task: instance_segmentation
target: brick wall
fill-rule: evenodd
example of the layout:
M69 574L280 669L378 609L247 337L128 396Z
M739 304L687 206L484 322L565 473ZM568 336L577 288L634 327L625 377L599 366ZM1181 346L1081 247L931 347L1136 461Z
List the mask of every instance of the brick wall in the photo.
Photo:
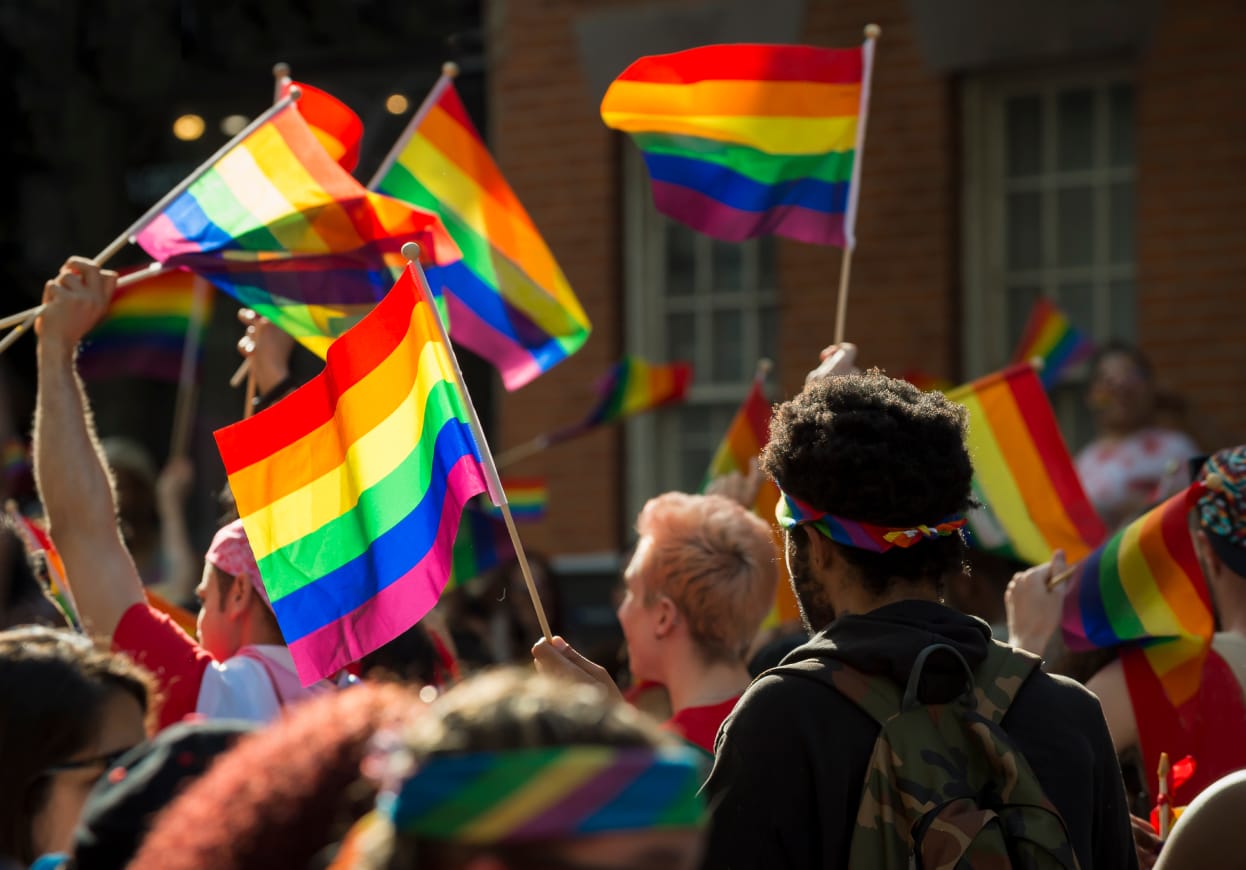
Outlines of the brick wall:
M1243 216L1246 212L1246 58L1241 35L1246 25L1246 7L1234 0L1195 0L1163 4L1150 45L1138 68L1138 321L1140 341L1155 363L1162 384L1188 401L1188 426L1206 449L1246 442L1246 343L1240 338L1237 320L1246 301L1246 245L1243 241Z

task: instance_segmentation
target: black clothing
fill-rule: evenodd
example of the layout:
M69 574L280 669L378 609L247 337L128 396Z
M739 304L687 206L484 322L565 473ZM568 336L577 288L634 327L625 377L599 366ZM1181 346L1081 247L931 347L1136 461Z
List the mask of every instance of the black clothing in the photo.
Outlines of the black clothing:
M873 718L832 688L799 675L770 673L755 679L720 730L716 745L716 762L704 788L713 811L704 868L716 870L847 868L851 838L867 767L879 727ZM1028 677L1001 724L1034 770L1046 794L1063 817L1082 870L1112 870L1138 867L1120 769L1098 699L1078 683L1038 671ZM976 669L986 656L991 633L986 623L933 602L912 600L891 604L864 615L843 616L786 657L785 663L820 657L836 658L867 674L886 674L903 687L918 653L932 643L950 644ZM963 674L939 668L952 666L951 657L935 657L927 664L920 698L929 704L949 700L963 688Z

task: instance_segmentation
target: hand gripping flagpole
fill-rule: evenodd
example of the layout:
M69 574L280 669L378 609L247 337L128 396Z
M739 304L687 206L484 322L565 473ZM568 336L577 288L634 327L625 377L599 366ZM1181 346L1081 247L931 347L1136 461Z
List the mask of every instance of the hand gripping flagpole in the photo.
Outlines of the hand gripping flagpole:
M861 176L875 47L876 42L881 33L881 28L876 24L868 24L865 29L865 43L863 47L863 71L853 164L848 203L845 216L845 242L841 260L841 272L837 301L834 344L842 344L844 340L850 269L855 245L855 224L860 192Z
M498 473L497 468L459 365L456 354L450 342L425 275L419 261L420 247L417 243L409 242L402 246L401 253L410 261L409 266L419 286L424 302L430 306L442 341L453 364L455 377L468 412L470 426L480 452L489 496L501 512L517 555L521 570L545 639L552 643L552 633L535 584L527 558L516 528L507 498Z
M147 227L163 210L202 176L220 159L240 142L282 110L300 98L301 94L296 86L288 96L280 100L255 119L187 176L90 261L97 266L102 266L128 244L133 243L137 234ZM31 327L43 308L39 306L26 312L27 317L10 332L0 343L0 354L4 351L26 331Z

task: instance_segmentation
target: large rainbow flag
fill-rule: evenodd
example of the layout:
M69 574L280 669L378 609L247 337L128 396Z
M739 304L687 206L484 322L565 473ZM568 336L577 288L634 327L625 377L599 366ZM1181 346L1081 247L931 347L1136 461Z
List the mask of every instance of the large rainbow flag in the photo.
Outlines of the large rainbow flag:
M988 510L971 512L968 524L975 545L1035 564L1048 560L1055 549L1062 549L1070 562L1080 560L1104 540L1107 531L1086 497L1046 395L1031 365L1018 365L947 392L948 398L965 406L969 416L967 442L975 470L974 493Z
M1013 359L1013 363L1023 363L1038 358L1043 364L1038 376L1048 390L1057 383L1068 368L1086 359L1094 353L1094 345L1086 336L1072 326L1065 314L1050 300L1044 297L1036 302L1029 317L1021 339Z
M178 382L187 342L192 341L201 348L200 340L211 315L211 285L202 278L186 270L175 269L161 272L132 284L116 288L104 318L85 338L78 356L78 368L83 377L92 380L113 377L135 377ZM196 287L201 288L204 307L198 320L198 336L190 335Z
M387 296L363 320L331 346L323 372L271 408L215 433L231 488L279 624L303 680L308 683L331 674L406 631L433 607L450 576L453 543L464 504L487 487L479 449L471 433L469 408L457 386L451 351L442 340L436 313L422 297L411 268L406 269Z
M445 264L459 259L459 251L435 215L364 188L327 154L296 108L288 105L232 147L135 235L135 241L164 266L192 269L270 320L323 358L333 340L369 311L391 286L396 272L406 260L400 255L403 243L416 241L429 265Z
M301 90L301 96L295 105L325 152L348 172L353 172L358 163L363 132L363 123L356 113L335 97L320 89L305 83L295 82L287 78L281 83L280 96L285 97L295 86Z
M590 322L549 248L499 170L461 102L450 77L443 75L422 110L413 120L392 163L373 184L374 189L439 215L464 255L460 261L428 270L430 283L444 288L452 338L496 365L508 390L521 387L579 349L589 336Z
M798 45L711 45L670 54L644 57L631 64L608 89L600 109L605 125L630 133L642 153L650 175L655 205L660 212L708 235L731 242L772 234L812 243L852 248L860 180L861 147L867 110L874 41L868 39L860 48L830 49Z
M1143 644L1145 657L1174 707L1179 708L1197 693L1205 659L1215 627L1214 612L1189 529L1189 512L1207 488L1201 480L1165 501L1114 535L1081 563L1074 578L1074 585L1066 598L1062 626L1066 644L1074 650L1116 647L1127 644Z

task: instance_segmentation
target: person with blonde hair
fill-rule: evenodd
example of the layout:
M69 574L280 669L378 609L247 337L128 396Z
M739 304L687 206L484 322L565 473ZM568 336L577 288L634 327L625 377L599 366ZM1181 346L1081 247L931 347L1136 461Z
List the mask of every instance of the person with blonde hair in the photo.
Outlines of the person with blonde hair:
M639 541L624 575L626 592L617 612L625 639L632 678L662 684L669 693L673 714L665 726L710 754L719 728L749 683L747 653L773 602L777 580L776 558L769 529L761 519L727 497L670 492L651 499L638 516ZM557 637L552 645L541 642L533 649L539 669L581 678L586 675L613 686L604 670L588 661Z

